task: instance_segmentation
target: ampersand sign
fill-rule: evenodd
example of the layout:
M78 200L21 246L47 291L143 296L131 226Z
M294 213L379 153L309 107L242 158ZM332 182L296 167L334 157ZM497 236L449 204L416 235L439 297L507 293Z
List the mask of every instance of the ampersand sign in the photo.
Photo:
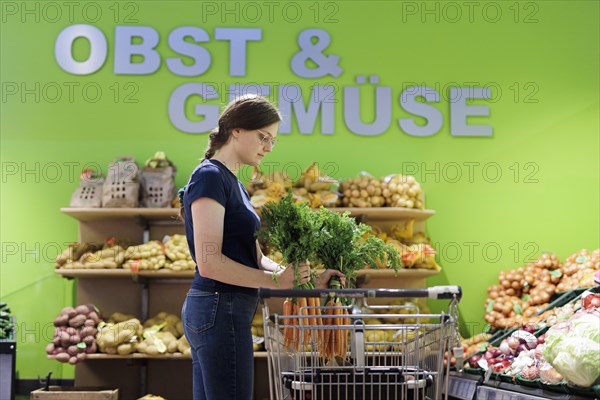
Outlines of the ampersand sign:
M339 61L339 56L333 55L326 56L322 52L330 45L330 36L326 31L319 29L307 29L300 33L298 40L301 51L294 55L291 61L291 69L298 76L306 78L318 78L327 75L331 75L337 77L344 71L337 65ZM310 60L317 64L317 68L308 68L305 61ZM318 39L316 43L311 42L314 36Z

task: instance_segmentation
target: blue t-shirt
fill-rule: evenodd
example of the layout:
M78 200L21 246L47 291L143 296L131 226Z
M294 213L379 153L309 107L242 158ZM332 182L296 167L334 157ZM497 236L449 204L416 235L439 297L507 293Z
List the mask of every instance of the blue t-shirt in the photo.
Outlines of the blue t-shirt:
M256 234L261 226L260 219L250 202L250 198L246 190L234 174L220 162L216 160L208 159L201 162L193 172L184 190L183 202L185 217L185 230L189 248L192 258L197 263L197 255L195 249L193 219L190 205L196 200L203 197L207 197L216 201L225 208L222 247L222 254L239 263L251 268L259 268L257 259L256 242ZM192 288L205 291L240 292L252 295L257 295L257 289L232 285L203 277L199 273L197 265ZM203 252L209 253L216 251L215 247L207 243Z

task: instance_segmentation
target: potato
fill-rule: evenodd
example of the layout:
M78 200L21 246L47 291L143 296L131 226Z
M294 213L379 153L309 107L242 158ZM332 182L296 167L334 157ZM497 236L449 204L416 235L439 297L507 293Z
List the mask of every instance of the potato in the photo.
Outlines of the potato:
M97 347L96 343L91 343L86 347L85 352L87 354L96 353L97 351Z
M54 343L51 343L46 346L45 350L48 355L53 355L55 353L56 345L55 347Z
M70 327L66 327L65 330L70 336L78 334L78 330L76 328Z
M93 326L84 326L81 330L81 336L83 337L90 336L94 337L96 334L97 333L97 329Z
M64 331L63 331L59 333L59 338L61 342L69 342L70 340L70 336L68 332Z
M69 316L66 314L61 314L55 318L54 322L54 326L58 327L59 326L67 325L67 324L69 320Z
M64 314L68 316L68 318L71 318L78 314L77 313L73 307L66 307L62 309L60 313L61 315Z
M85 323L86 317L87 316L81 315L76 315L76 316L70 319L68 323L71 327L77 328L81 327Z
M95 337L93 336L85 336L82 341L84 343L89 346L90 345L93 343L95 343Z
M76 307L75 310L77 313L78 314L87 316L90 312L90 309L85 305L80 305Z
M57 353L55 356L56 360L57 360L64 363L68 362L71 357L68 353L64 352L60 352L62 353Z
M80 350L76 345L72 345L67 348L67 353L72 356L73 356L77 355L80 351Z
M72 358L71 356L68 362L70 363L68 364L74 365L76 364L78 360L76 356L72 356Z
M99 315L94 311L93 311L88 314L88 319L92 319L97 325L100 321Z

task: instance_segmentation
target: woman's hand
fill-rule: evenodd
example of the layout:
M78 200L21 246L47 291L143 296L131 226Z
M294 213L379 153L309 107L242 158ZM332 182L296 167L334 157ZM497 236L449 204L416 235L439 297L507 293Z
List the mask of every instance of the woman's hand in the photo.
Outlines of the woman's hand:
M298 264L298 272L297 276L298 280L294 281L296 277L293 264L289 264L285 269L277 274L277 279L279 283L278 288L285 289L293 288L294 284L301 285L307 283L310 279L310 264L306 262L303 262Z
M316 285L315 284L316 289L329 289L329 283L330 279L334 276L338 276L340 279L341 286L345 288L345 276L341 271L331 269L327 269L321 274L317 280Z

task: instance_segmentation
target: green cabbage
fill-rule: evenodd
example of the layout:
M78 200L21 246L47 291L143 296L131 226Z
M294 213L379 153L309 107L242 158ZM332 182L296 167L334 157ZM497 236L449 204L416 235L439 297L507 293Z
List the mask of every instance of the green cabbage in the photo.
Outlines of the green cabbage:
M564 325L551 328L548 332L543 351L544 358L561 374L570 382L583 387L589 387L600 377L600 317L596 314L583 313L574 315L568 322L566 330Z

